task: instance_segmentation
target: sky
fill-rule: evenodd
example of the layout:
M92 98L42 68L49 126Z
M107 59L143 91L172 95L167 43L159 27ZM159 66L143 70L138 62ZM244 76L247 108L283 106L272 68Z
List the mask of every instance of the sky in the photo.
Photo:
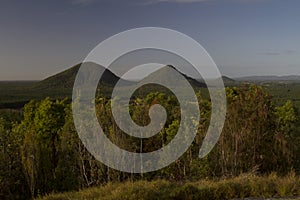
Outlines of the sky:
M50 0L46 1L32 0L1 0L0 8L0 80L40 80L64 70L82 61L93 48L102 41L118 33L129 29L141 27L163 27L179 31L191 37L202 45L212 57L222 74L231 77L235 77L259 75L300 75L300 0Z

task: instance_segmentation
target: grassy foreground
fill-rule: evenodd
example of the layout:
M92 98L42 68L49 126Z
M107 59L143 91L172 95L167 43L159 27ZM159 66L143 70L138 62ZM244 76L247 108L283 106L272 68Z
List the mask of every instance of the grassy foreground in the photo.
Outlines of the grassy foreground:
M236 178L213 181L211 180L206 180L194 182L181 183L176 183L163 180L151 181L126 182L124 183L110 183L104 186L91 188L76 192L70 192L59 194L53 194L40 198L40 200L59 200L80 199L123 200L129 200L142 199L146 200L155 199L228 199L252 197L270 198L271 197L285 197L300 196L300 178L292 174L285 177L279 177L275 174L264 177L260 177L252 175L244 175Z

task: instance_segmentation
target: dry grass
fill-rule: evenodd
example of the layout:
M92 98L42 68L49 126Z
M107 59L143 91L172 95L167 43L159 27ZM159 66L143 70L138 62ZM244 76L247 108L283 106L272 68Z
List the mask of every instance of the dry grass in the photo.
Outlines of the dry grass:
M300 178L291 173L285 177L278 177L275 173L264 177L260 177L249 174L230 179L216 180L206 180L194 182L189 182L182 184L169 182L164 180L150 181L127 182L123 183L111 183L104 186L91 188L76 192L70 192L59 194L52 194L39 199L43 200L83 200L87 199L102 200L132 200L139 199L143 200L162 199L185 199L189 200L196 199L228 199L253 197L262 198L274 198L290 196L300 196Z

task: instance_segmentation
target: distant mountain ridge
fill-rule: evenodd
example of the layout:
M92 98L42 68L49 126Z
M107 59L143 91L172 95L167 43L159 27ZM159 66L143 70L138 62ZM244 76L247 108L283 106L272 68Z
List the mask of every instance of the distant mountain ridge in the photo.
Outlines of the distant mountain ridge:
M52 76L45 79L41 81L36 83L33 88L39 90L58 90L60 89L65 90L72 89L75 81L76 76L80 67L82 64L80 63L64 71ZM103 74L101 78L100 83L104 85L105 86L112 86L116 84L120 79L121 78L119 77L109 70L99 65L98 66L103 70L104 70ZM169 68L175 69L177 71L173 66L167 65L167 66L160 69L150 74L151 75L153 79L153 77L155 73L155 78L156 80L170 75L169 71L170 69ZM206 87L206 84L202 82L196 80L178 71L181 74L189 81L191 85L198 87ZM133 81L130 81L121 79L122 80L124 84L128 85L133 84Z
M49 97L55 99L72 98L73 87L76 76L82 64L80 63L66 70L40 81L8 81L0 82L0 108L22 108L25 104L31 100L40 100ZM254 76L235 78L233 79L226 76L221 76L225 86L238 86L244 83L263 84L283 84L296 84L300 83L300 75L292 75L288 76ZM101 77L99 91L109 98L111 94L114 85L119 81L124 81L124 84L133 84L137 81L120 79L119 77L112 72L98 65L104 71ZM204 92L207 84L202 80L197 80L179 71L174 67L169 65L158 70L149 75L148 79L152 79L154 82L158 79L164 79L165 77L172 76L169 72L170 68L172 68L176 70L188 80L191 85L199 89L204 88ZM170 81L178 84L176 77L170 79ZM150 86L149 89L156 91L157 87Z
M235 78L236 80L243 81L299 81L300 83L300 75L289 75L285 76L251 76Z
M52 98L61 97L66 97L71 98L74 84L77 74L81 66L84 66L80 63L68 69L34 84L31 90L36 92L34 93L38 93L49 94L50 98L52 94L56 94ZM197 80L181 72L174 67L170 65L165 66L143 78L155 82L155 80L162 80L167 78L172 83L169 84L178 85L178 80L177 76L173 74L170 70L176 70L180 74L190 83L192 87L197 88L206 88L207 86L204 80ZM98 86L103 93L109 97L115 84L119 81L122 81L122 85L128 86L137 82L135 81L125 80L120 78L111 71L101 66L94 63L84 63L86 64L90 64L94 67L97 66L100 71L103 70L102 76ZM240 82L226 76L221 76L225 86L231 86L240 84Z

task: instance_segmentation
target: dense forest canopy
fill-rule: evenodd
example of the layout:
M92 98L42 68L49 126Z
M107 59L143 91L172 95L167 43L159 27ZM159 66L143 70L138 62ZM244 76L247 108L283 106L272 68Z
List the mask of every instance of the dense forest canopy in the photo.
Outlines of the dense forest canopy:
M227 98L227 115L225 125L219 141L211 153L203 159L198 158L199 149L205 136L210 120L211 102L197 93L199 107L201 112L200 126L193 144L183 156L168 167L158 171L144 174L133 174L121 172L111 169L96 160L85 148L78 136L74 126L72 115L71 106L68 100L54 100L47 98L41 101L30 101L23 109L22 117L15 113L10 116L1 115L0 122L0 199L25 199L55 192L76 190L117 181L124 181L165 179L175 181L188 181L226 177L233 177L250 172L260 175L276 172L281 175L285 175L292 171L300 174L300 157L299 144L300 140L298 111L294 107L290 100L279 106L274 103L271 97L262 87L253 85L245 85L240 87L226 88ZM147 139L139 139L129 136L121 131L115 123L111 111L111 100L104 97L98 96L96 100L96 108L99 122L110 140L122 148L134 152L151 152L169 143L175 136L179 127L180 115L180 108L176 97L162 92L152 92L142 97L132 98L130 104L130 113L133 119L137 124L142 125L149 123L148 111L151 105L158 103L166 108L168 116L165 126L159 134Z

